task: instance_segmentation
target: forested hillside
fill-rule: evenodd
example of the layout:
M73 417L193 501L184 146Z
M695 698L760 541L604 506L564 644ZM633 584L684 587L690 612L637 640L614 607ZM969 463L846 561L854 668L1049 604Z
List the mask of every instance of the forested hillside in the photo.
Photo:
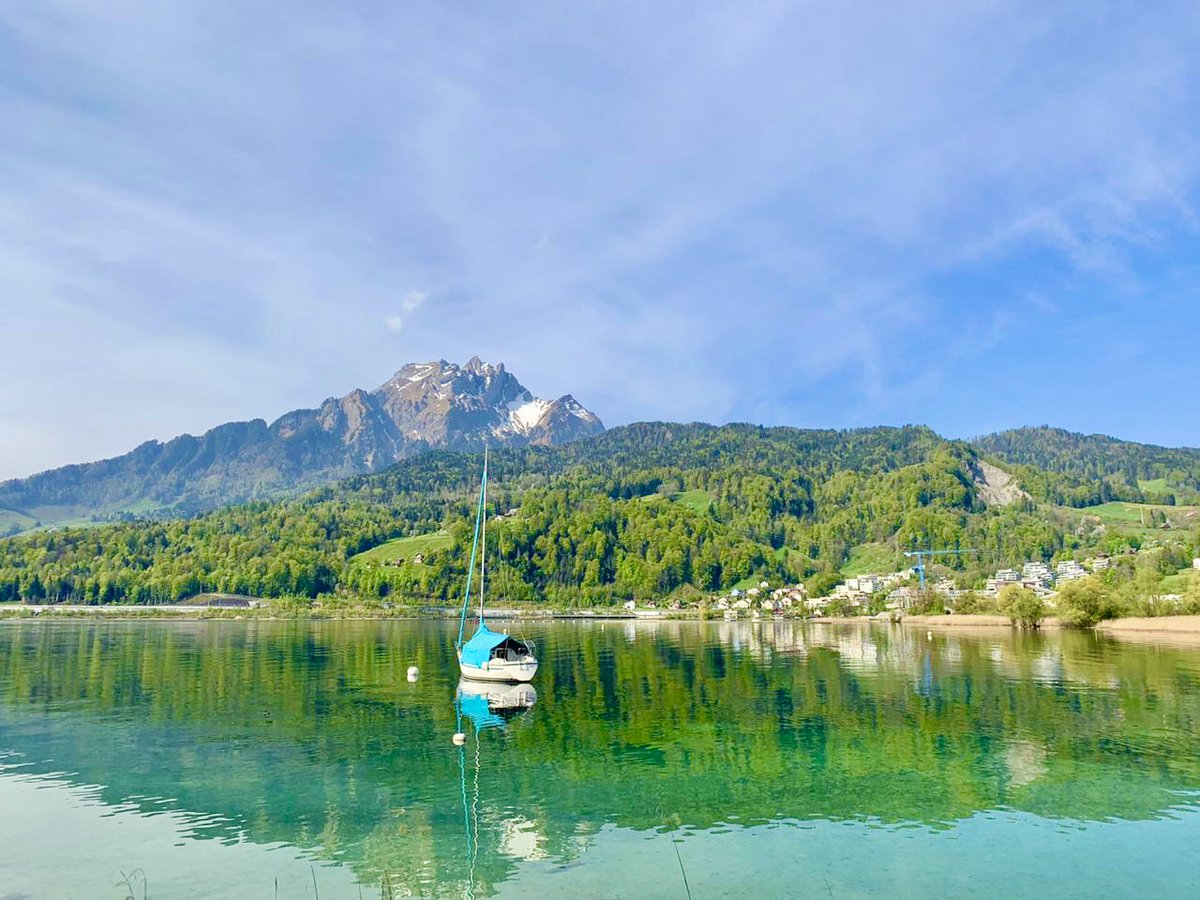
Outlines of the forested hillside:
M491 581L498 599L593 603L664 596L687 586L705 591L727 588L749 579L808 580L813 588L827 587L864 548L896 569L908 547L971 548L976 552L949 561L975 579L997 566L1050 557L1103 540L1103 529L1079 527L1023 498L1007 506L987 506L981 498L977 450L918 427L834 431L648 423L619 428L571 445L498 450L492 455L489 540ZM405 461L379 474L358 476L295 499L235 506L186 520L134 522L33 533L0 542L0 600L151 603L176 601L208 590L271 597L340 594L368 599L453 600L461 590L481 460L478 455L436 451ZM425 547L420 559L388 541L417 534L437 537L408 545Z
M641 423L562 447L502 450L493 455L492 528L494 585L505 598L579 598L591 601L662 595L688 584L703 590L724 588L748 577L832 578L855 545L876 541L985 545L1000 553L1052 553L1063 539L1052 527L1019 509L987 510L977 496L972 474L973 450L919 427L842 432ZM228 591L266 597L351 592L364 596L449 599L460 590L466 539L480 461L477 455L430 452L373 476L359 476L293 500L235 506L187 520L131 523L30 534L0 542L0 599L146 603L178 600L203 591ZM396 537L440 530L450 535L450 546L417 564L381 565L356 561L354 555Z
M1200 503L1200 449L1168 448L1125 441L1102 435L1084 435L1046 426L1015 429L979 438L972 443L981 453L1010 467L1025 489L1038 499L1062 505L1085 506L1119 500L1167 505Z

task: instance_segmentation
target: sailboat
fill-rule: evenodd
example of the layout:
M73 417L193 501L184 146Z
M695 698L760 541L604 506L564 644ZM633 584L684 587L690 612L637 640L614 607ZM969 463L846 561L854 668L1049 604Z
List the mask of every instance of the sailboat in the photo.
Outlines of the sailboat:
M530 682L536 673L538 664L532 642L518 640L503 632L494 632L488 628L485 619L486 531L486 510L488 455L485 447L483 470L474 536L460 620L460 629L455 645L462 676L467 680L498 682ZM467 642L463 641L471 595L477 551L479 560L479 601L478 626L473 636Z

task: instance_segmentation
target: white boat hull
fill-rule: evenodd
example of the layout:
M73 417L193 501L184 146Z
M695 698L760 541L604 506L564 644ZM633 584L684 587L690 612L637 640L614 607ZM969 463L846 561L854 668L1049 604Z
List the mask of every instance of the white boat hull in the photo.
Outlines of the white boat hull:
M460 670L463 678L475 681L522 683L531 681L537 672L538 664L536 658L528 657L520 660L512 661L497 659L490 659L481 666L475 666L464 663L459 659Z

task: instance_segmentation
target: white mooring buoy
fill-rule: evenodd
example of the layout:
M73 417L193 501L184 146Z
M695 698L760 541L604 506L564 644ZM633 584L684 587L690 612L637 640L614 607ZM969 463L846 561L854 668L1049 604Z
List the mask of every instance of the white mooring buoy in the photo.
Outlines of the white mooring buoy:
M407 668L407 675L410 680L416 680L419 675L419 668L414 665Z
M932 633L931 631L927 631L927 640L932 640Z
M465 744L466 736L463 732L458 732L453 735L452 740L453 743L460 746Z

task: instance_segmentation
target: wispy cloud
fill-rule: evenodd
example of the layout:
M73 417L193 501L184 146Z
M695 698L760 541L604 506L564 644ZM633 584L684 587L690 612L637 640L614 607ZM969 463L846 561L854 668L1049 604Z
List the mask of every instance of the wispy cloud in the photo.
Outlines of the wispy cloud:
M23 440L0 446L0 476L123 449L143 438L241 416L273 414L380 378L411 358L502 358L539 394L574 393L612 422L641 418L752 419L822 425L917 419L951 430L975 429L980 405L994 402L1005 358L1020 357L1028 377L1055 380L1094 350L1081 343L1123 305L1145 316L1200 317L1161 290L1195 242L1200 14L1189 4L1014 3L846 7L769 2L654 5L619 13L601 4L516 4L501 11L433 3L243 6L48 3L0 11L0 110L8 134L0 155L0 296L11 350L0 356L0 379L22 389L0 395L0 423L21 423ZM1029 336L1012 298L1039 297L1081 328L1056 334L1054 355L1024 356ZM1025 401L1030 419L1056 418L1035 395ZM1197 375L1180 353L1169 361L1181 380ZM912 392L937 390L939 403L913 402ZM1153 408L1129 427L1154 427Z
M428 298L428 293L420 291L410 291L404 295L401 304L405 313L411 313L418 309Z

